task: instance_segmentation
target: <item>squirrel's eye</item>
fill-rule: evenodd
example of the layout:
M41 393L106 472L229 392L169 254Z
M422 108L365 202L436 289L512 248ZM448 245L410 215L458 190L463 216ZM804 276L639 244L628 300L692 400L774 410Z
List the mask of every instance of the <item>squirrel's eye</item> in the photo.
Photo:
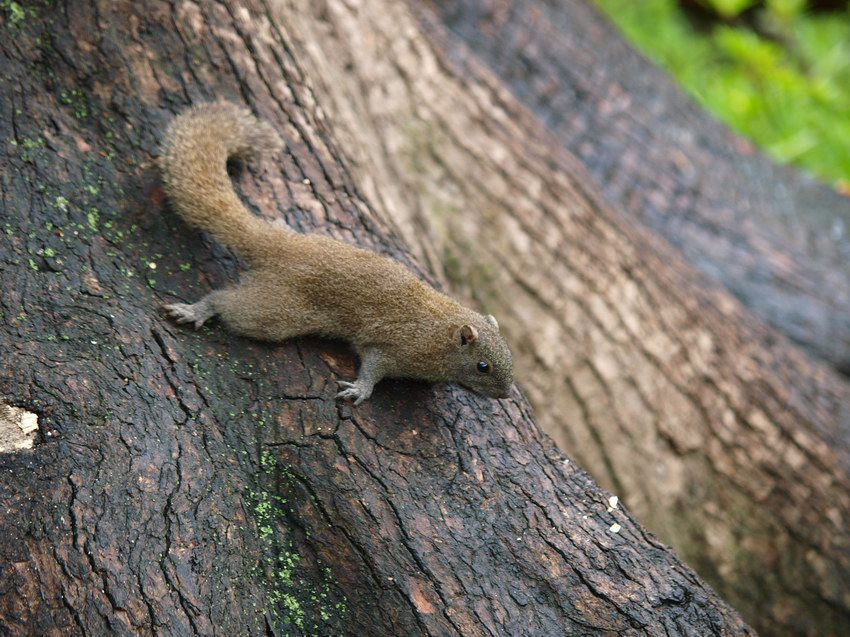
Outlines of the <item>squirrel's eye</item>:
M482 360L478 362L477 366L477 370L481 373L489 373L490 369L490 366L488 362Z

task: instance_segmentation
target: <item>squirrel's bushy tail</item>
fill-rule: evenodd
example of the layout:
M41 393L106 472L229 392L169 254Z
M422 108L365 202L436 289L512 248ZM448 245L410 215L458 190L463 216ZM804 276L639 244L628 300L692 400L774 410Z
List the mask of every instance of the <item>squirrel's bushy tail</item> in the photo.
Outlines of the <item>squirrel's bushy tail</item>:
M217 102L195 106L176 117L168 127L161 151L160 162L166 193L177 212L189 223L209 232L218 240L242 256L250 259L258 241L269 232L269 222L259 218L250 212L236 194L226 168L227 160L233 158L248 160L283 149L282 139L271 125L258 119L246 108L227 102Z

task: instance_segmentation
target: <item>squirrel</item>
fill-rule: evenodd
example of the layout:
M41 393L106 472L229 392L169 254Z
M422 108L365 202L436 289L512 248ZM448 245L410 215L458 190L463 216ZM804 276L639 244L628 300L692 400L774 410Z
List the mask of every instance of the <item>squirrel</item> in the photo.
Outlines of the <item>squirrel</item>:
M165 192L172 206L187 223L206 231L237 254L249 267L237 285L213 291L194 304L173 303L162 306L166 315L178 323L192 323L197 330L210 318L216 316L234 333L275 342L308 335L347 340L360 357L360 368L355 382L340 381L339 399L352 399L357 406L371 396L375 384L385 377L403 377L435 382L453 382L492 398L507 398L512 382L512 357L494 316L478 314L425 284L401 264L389 258L319 235L297 233L282 222L267 221L251 213L236 194L227 171L228 159L249 160L283 150L283 140L269 123L259 120L246 108L224 101L197 105L174 118L168 127L159 157Z

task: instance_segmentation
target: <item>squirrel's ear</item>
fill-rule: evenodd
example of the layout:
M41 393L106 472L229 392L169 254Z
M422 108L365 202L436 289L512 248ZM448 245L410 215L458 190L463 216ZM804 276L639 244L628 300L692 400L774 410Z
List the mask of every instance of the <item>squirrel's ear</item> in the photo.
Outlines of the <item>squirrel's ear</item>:
M499 329L499 325L496 319L493 315L486 315L486 320L494 327L498 330Z
M466 323L458 329L456 333L456 337L460 345L464 347L471 345L478 339L478 333L475 327Z

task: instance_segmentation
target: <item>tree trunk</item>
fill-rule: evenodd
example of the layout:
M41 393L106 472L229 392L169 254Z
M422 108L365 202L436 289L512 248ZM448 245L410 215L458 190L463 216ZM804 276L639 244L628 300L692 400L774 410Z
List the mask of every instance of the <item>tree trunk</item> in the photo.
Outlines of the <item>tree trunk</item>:
M33 448L0 455L0 619L3 635L222 635L346 634L359 635L752 634L739 617L667 549L651 537L541 434L518 390L505 401L485 400L458 389L398 381L381 383L372 399L359 409L334 402L335 378L354 374L354 358L343 345L307 340L275 346L234 337L215 327L196 333L172 326L154 311L163 300L191 300L235 277L238 265L226 251L209 243L165 210L155 160L161 133L170 116L192 102L224 97L249 104L283 133L288 148L275 166L242 174L242 192L260 213L384 252L417 267L362 193L337 142L336 128L302 60L323 44L287 30L299 16L276 4L76 2L58 6L5 4L0 46L3 159L2 186L0 396L15 409L3 409L4 430L27 430L38 416L40 432ZM395 34L400 47L419 35L415 31ZM556 165L539 179L564 181ZM513 150L521 157L537 149L517 144Z
M517 374L544 427L559 444L625 500L643 522L669 542L758 627L771 634L840 634L850 620L850 537L847 530L850 519L850 389L833 371L808 359L722 290L691 269L668 243L646 232L633 220L614 212L594 193L592 179L469 52L424 14L425 37L406 7L375 1L355 7L331 0L314 9L307 1L286 3L286 28L303 40L316 97L336 124L336 134L370 200L378 203L421 256L442 269L443 277L497 315L514 348Z
M776 166L747 141L735 135L695 105L668 77L635 52L587 1L453 0L433 4L447 26L460 35L510 88L582 162L614 207L628 212L667 238L699 269L721 283L753 311L807 349L844 372L850 374L850 200L792 169Z

